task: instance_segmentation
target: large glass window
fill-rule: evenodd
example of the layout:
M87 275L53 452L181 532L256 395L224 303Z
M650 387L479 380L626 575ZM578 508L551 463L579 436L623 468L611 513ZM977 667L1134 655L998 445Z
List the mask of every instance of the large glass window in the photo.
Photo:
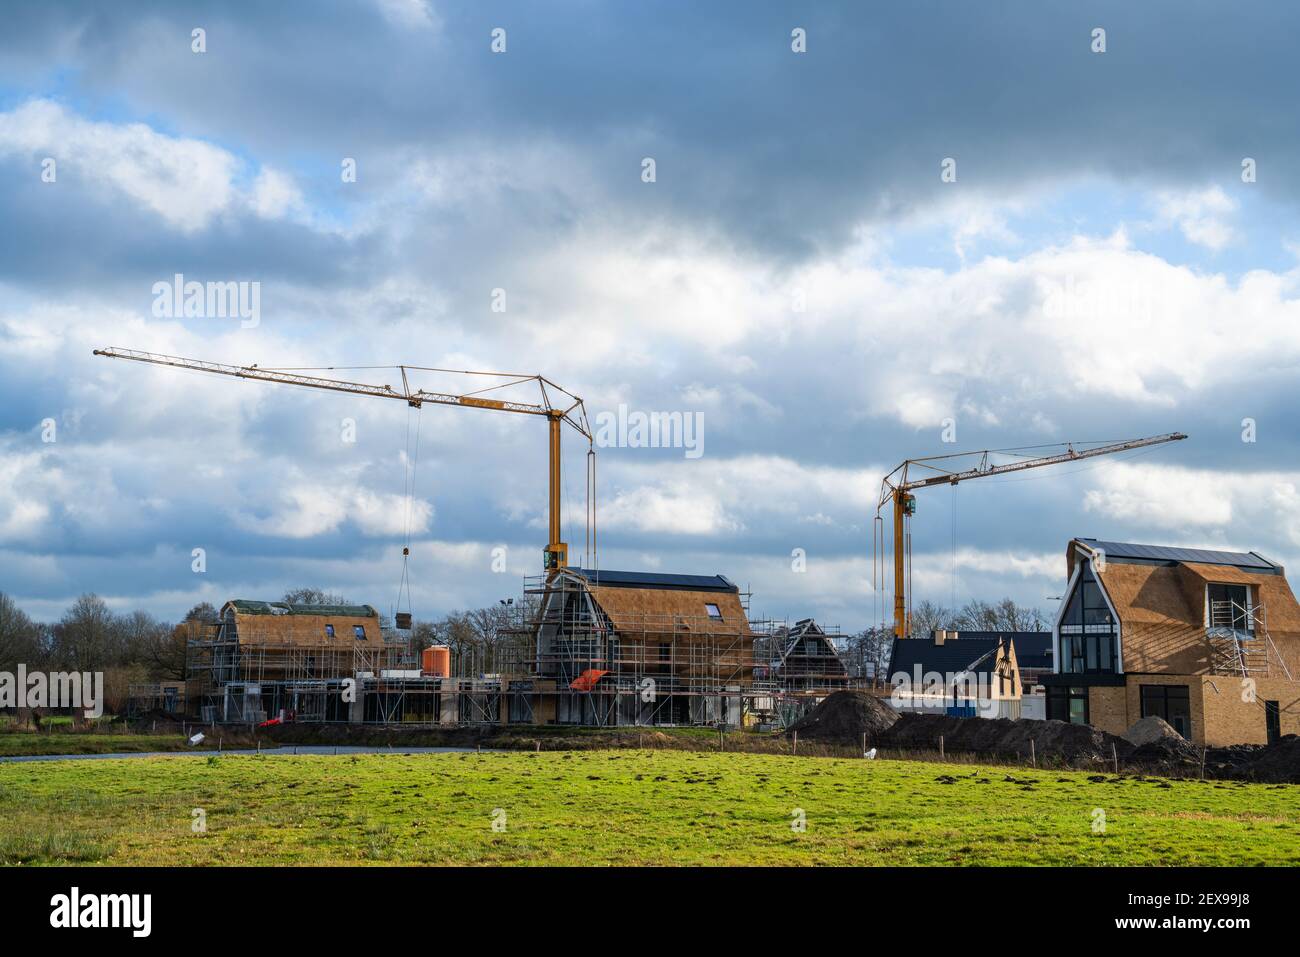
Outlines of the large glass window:
M1092 572L1090 563L1085 562L1075 589L1069 600L1060 628L1060 650L1059 671L1063 673L1116 673L1118 663L1116 650L1117 640L1116 625L1104 595Z
M1047 719L1052 720L1059 720L1077 724L1087 724L1089 716L1088 707L1088 689L1084 687L1049 686L1047 690Z
M1168 723L1185 738L1191 738L1190 698L1188 685L1142 685L1140 689L1141 699L1141 714L1143 718L1154 715L1160 717Z

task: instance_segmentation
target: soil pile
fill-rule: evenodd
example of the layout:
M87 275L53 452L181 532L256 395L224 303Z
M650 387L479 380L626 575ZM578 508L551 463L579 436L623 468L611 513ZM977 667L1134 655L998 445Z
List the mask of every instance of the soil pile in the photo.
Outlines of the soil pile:
M1142 747L1149 744L1158 744L1171 745L1179 741L1185 741L1172 726L1158 716L1152 715L1139 720L1121 736L1135 747Z
M1151 771L1174 772L1187 772L1200 768L1201 750L1184 738L1171 726L1161 718L1153 715L1139 720L1123 734L1123 738L1134 745L1135 749L1129 757L1129 763Z
M1244 776L1252 780L1279 783L1300 783L1300 736L1286 735L1274 744L1256 749L1244 769Z
M860 746L865 733L868 743L874 743L901 718L885 700L862 691L838 691L828 696L811 712L790 726L788 732L797 732L800 738L830 743Z
M880 740L886 748L936 750L943 736L945 752L1029 756L1032 750L1041 762L1056 758L1067 762L1090 761L1111 761L1116 755L1123 761L1134 749L1127 741L1089 726L1058 721L963 718L934 714L909 713L902 715Z

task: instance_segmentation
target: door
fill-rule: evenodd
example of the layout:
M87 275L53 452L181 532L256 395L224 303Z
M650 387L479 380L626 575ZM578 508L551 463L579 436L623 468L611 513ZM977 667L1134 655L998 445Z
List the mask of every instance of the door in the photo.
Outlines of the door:
M1270 745L1274 744L1281 738L1280 725L1280 709L1278 701L1265 701L1264 705L1266 725L1267 741Z

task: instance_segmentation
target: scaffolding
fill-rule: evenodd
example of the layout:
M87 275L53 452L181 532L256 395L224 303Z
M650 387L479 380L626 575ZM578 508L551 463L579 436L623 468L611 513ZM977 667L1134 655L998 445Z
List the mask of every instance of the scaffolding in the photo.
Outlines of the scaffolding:
M772 633L755 639L755 656L761 667L768 669L773 681L785 692L815 692L826 693L847 688L855 684L835 643L844 637L837 626L823 628L811 619L801 619L793 627L777 626Z
M618 726L741 725L753 695L765 689L755 684L753 646L756 623L748 621L748 594L741 594L745 620L723 622L718 617L649 612L619 615L617 626L580 578L561 575L525 578L522 611L514 625L511 645L519 656L507 668L525 679L508 690L511 713L528 713L546 723L607 727Z
M524 579L523 600L513 606L499 634L498 672L473 676L435 676L422 673L410 641L391 632L381 641L270 642L240 638L234 621L214 622L189 643L188 697L203 722L257 725L269 720L414 726L486 726L506 724L551 724L600 727L645 726L782 727L808 710L835 688L853 685L849 679L829 687L800 680L788 688L771 666L767 651L792 631L784 621L749 619L749 593L738 593L744 617L657 613L620 614L616 625L580 578L562 574Z
M274 642L241 640L233 620L207 623L204 633L188 642L187 659L191 699L199 701L199 717L205 722L258 724L276 717L307 722L351 721L356 701L366 702L359 694L361 683L397 673L419 675L418 669L413 671L408 642L398 640L366 641Z
M1229 600L1211 601L1206 636L1210 646L1210 670L1212 674L1266 677L1272 676L1273 662L1287 679L1291 681L1291 673L1270 635L1267 626L1266 608L1262 603L1253 605Z

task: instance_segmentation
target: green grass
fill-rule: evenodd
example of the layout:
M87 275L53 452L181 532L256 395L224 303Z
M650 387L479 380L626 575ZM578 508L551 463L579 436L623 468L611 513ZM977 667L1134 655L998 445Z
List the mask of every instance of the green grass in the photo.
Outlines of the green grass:
M338 756L196 757L0 765L0 863L97 863L134 865L431 863L436 864L938 864L1207 865L1300 863L1300 787L1147 779L944 764L666 751L584 751L572 752ZM1094 808L1106 815L1105 834L1093 833ZM791 830L796 807L806 814L806 831ZM192 831L195 808L206 816L206 833Z
M0 756L17 756L55 754L94 754L194 750L180 734L145 734L109 732L59 731L45 732L9 731L0 733Z

